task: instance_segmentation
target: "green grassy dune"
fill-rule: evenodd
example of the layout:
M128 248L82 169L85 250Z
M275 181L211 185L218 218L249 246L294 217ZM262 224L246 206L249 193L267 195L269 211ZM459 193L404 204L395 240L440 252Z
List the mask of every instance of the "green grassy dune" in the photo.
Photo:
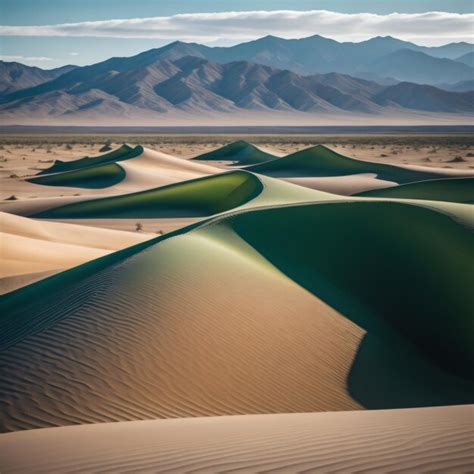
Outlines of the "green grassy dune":
M474 178L453 178L451 179L441 179L424 181L386 188L368 191L357 194L357 196L366 197L391 198L432 200L470 204L474 204Z
M29 182L42 185L55 186L64 186L93 189L97 189L109 187L119 183L125 178L126 174L123 168L119 165L115 163L96 165L78 169L50 174L42 176L40 175L36 177L28 179Z
M411 170L386 164L361 161L344 156L322 145L317 145L265 163L250 166L246 169L252 172L282 177L312 176L316 177L333 176L340 176L365 173L375 173L379 179L402 183L439 178L438 174L428 171Z
M224 146L216 150L199 155L193 158L193 160L214 161L228 160L236 162L239 165L250 165L264 162L275 159L275 156L269 153L263 151L254 145L242 140L240 140Z
M55 173L72 171L94 166L113 163L133 158L139 156L143 151L143 147L139 145L133 148L125 144L120 147L107 153L94 157L85 157L77 160L65 162L57 159L51 167L41 171L38 175L42 175Z
M153 189L124 195L102 198L66 205L37 214L35 217L46 218L139 218L208 216L234 208L243 204L256 197L263 189L260 180L252 174L242 171L235 171L212 176L194 179Z

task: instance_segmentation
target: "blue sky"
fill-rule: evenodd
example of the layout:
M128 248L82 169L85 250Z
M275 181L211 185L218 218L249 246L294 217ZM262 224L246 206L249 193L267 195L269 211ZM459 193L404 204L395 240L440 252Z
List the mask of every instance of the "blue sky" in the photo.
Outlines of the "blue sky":
M112 56L128 56L178 39L209 44L229 45L270 34L278 36L297 37L319 34L342 41L360 41L373 36L388 34L423 44L442 44L453 41L472 40L472 0L400 0L396 1L376 0L175 0L0 0L0 54L4 60L13 60L50 69L68 63L83 65L96 62ZM263 11L260 15L239 13L255 11ZM442 14L427 14L427 12L446 12ZM184 18L181 14L197 14Z

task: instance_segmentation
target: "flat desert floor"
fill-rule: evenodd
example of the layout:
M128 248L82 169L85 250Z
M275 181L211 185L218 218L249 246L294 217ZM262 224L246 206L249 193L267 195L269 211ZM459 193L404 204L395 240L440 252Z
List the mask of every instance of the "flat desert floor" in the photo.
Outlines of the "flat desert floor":
M474 203L474 144L472 136L459 134L369 135L44 134L0 135L0 421L0 471L5 473L64 472L472 472L474 468L474 404L472 307Z

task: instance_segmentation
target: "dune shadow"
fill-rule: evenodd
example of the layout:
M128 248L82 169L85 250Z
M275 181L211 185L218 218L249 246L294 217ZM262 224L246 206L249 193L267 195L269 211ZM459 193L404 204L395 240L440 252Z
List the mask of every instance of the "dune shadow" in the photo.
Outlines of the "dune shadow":
M363 338L353 361L347 380L347 388L351 396L367 409L382 409L453 405L473 403L474 399L473 385L470 381L448 374L432 364L413 348L402 347L392 344L374 334L368 333Z
M470 272L466 251L472 244L472 236L460 226L434 212L415 207L390 203L366 203L319 204L270 209L235 216L231 221L234 231L285 275L366 331L365 336L356 354L347 381L347 387L352 396L367 408L393 408L470 403L474 401L474 384L470 379L472 339L470 310L472 301L468 284Z

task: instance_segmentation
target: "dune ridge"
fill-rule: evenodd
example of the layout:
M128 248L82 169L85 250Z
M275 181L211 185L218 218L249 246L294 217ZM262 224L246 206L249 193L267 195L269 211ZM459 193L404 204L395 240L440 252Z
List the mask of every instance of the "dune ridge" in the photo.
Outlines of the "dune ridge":
M434 200L470 204L474 204L474 178L465 177L463 178L452 178L422 181L386 188L368 191L357 194L358 196L367 197L391 198L411 199Z
M256 146L243 140L239 140L212 151L194 157L193 160L204 161L218 161L220 160L231 161L236 165L240 166L261 163L275 159L278 155L267 152Z
M347 410L366 408L393 408L472 403L473 383L467 377L473 347L469 332L464 329L471 300L468 284L459 284L460 278L470 278L464 249L472 243L472 236L466 228L438 212L414 204L366 201L328 202L239 210L126 250L123 257L112 255L27 287L1 302L2 309L8 309L9 320L2 319L0 362L4 368L0 388L0 400L7 402L1 431L82 423L193 416ZM331 231L326 220L342 229L350 223L353 237ZM428 246L422 237L435 229L440 236ZM446 307L455 309L448 328L444 318ZM376 279L379 290L376 296L366 291ZM393 250L390 254L373 242L386 242ZM399 236L400 229L410 229L411 238ZM44 297L54 287L55 299Z
M245 167L249 171L289 180L294 183L339 194L353 194L398 184L407 183L431 179L439 179L449 177L474 176L474 172L421 167L417 166L397 165L364 161L342 155L323 145L317 145L265 162ZM344 177L344 182L336 178Z
M149 218L173 216L181 217L207 216L237 207L255 198L262 190L262 184L255 175L241 171L234 171L194 179L153 189L125 195L97 199L68 205L43 212L35 216L46 218L102 218L121 217L138 218L142 217Z

